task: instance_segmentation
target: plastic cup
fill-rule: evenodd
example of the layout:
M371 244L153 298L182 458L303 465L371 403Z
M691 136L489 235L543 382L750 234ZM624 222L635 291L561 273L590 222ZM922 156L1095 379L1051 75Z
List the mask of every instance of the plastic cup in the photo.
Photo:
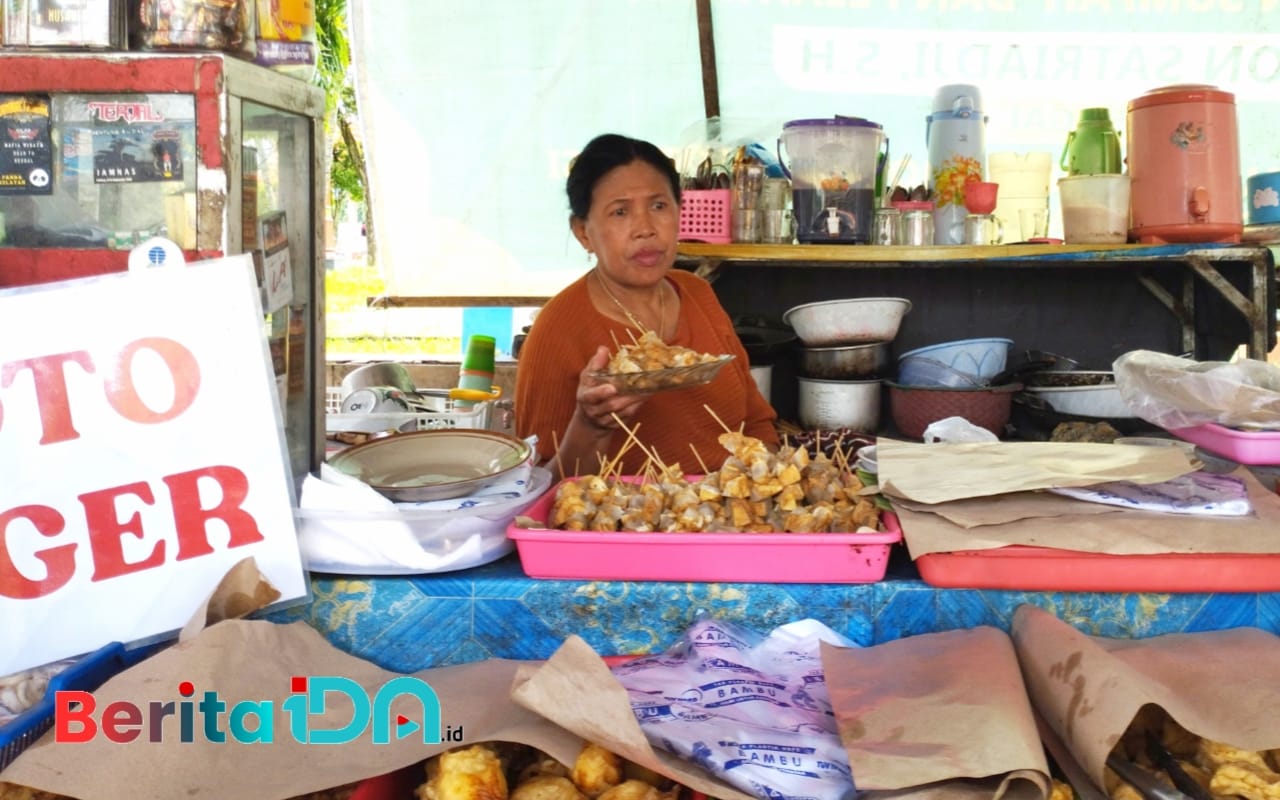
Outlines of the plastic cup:
M1069 244L1122 244L1128 239L1130 195L1130 177L1126 174L1097 174L1061 177L1058 182L1063 219L1064 241Z
M1018 222L1021 240L1026 241L1032 239L1048 237L1048 208L1025 207L1018 209Z
M477 334L470 337L461 369L459 375L458 388L491 392L494 380L496 339L491 336ZM474 401L457 399L455 405L466 408L474 407Z

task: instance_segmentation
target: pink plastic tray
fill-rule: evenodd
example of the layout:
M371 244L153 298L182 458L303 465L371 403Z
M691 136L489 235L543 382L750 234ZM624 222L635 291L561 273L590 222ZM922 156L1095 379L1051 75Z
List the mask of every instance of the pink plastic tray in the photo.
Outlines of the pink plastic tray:
M1280 431L1242 431L1211 423L1198 426L1171 430L1174 435L1198 445L1213 453L1229 458L1241 464L1254 465L1280 465Z
M1116 555L1016 545L986 550L927 554L915 560L923 581L935 587L981 589L985 588L1030 591L1148 592L1166 593L1211 592L1219 593L1280 591L1280 555L1260 554L1185 553L1167 554Z
M885 511L881 517L887 530L879 533L659 533L571 531L509 527L507 536L515 541L524 572L532 578L557 579L792 583L870 583L884 578L891 545L901 541L902 535L897 516ZM526 512L526 516L545 522L555 495L553 488Z

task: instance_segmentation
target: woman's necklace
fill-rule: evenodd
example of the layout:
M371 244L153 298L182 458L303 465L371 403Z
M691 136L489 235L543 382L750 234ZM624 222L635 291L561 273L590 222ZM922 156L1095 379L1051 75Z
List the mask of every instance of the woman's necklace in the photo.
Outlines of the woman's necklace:
M644 325L611 291L601 275L596 271L595 276L608 297L622 312L631 323L642 332L650 330L648 326ZM660 309L658 330L656 332L659 338L663 338L663 330L665 326L665 288L659 283L659 305Z

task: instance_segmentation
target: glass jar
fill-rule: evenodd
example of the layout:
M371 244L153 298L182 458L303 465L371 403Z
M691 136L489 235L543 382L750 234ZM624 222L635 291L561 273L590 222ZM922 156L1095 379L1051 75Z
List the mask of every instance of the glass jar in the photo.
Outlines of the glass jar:
M934 204L929 201L902 201L894 204L895 208L902 214L902 244L916 246L925 246L934 244Z

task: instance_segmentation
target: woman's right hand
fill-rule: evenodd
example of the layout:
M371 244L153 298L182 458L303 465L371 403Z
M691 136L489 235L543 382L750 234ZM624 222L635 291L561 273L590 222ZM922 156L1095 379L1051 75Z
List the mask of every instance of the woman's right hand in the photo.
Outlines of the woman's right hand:
M617 387L601 381L592 374L604 370L609 362L609 349L601 345L581 373L577 390L577 414L585 423L600 431L611 431L620 428L619 421L628 424L646 400L646 395L619 394Z

